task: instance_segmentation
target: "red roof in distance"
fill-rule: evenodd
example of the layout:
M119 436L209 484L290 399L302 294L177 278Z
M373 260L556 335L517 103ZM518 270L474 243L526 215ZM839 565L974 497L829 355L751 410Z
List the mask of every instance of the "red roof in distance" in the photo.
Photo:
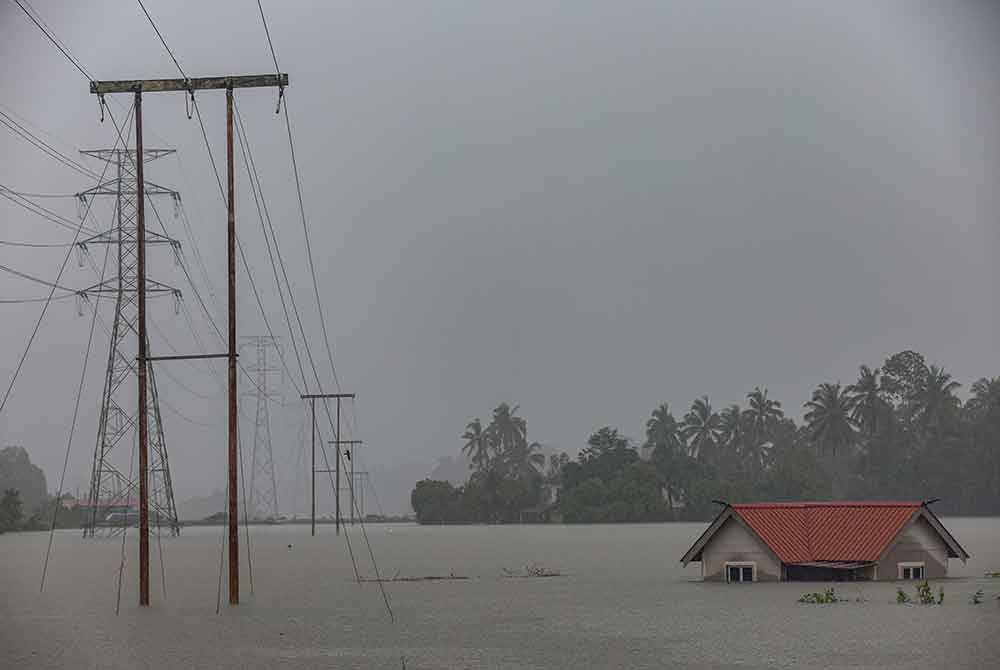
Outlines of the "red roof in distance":
M807 502L732 504L732 509L785 564L821 561L877 561L892 541L921 508L921 502Z

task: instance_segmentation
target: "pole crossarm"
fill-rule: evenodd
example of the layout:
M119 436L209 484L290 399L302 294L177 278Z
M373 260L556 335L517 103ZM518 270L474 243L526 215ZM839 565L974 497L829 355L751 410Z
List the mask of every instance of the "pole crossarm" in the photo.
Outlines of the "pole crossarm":
M117 179L109 179L87 190L74 194L78 199L96 195L117 195L119 191L117 187ZM145 185L145 193L147 197L158 195L167 195L175 198L179 198L179 192L147 181ZM123 195L135 195L135 191L126 189L121 191Z
M178 299L182 298L182 294L181 290L151 279L147 278L144 283L145 292L150 295L158 295L171 294ZM116 294L121 291L117 278L113 278L79 291L77 293L90 295L107 293Z
M100 160L111 161L119 156L129 154L135 154L135 149L116 149L103 149L81 150L80 153ZM147 163L162 157L176 153L176 149L164 149L152 148L143 150L143 162ZM145 181L144 184L148 192L150 182Z
M162 361L185 360L212 359L228 358L230 353L211 354L199 354L177 355L151 356L147 356L145 360L150 361Z
M304 394L299 397L302 399L331 398L347 398L354 399L357 395L353 393L329 393L327 394Z
M88 244L120 244L117 230L110 230L98 233L76 243L76 246L85 248ZM180 241L146 229L144 242L148 245L163 244L168 244L175 248L180 249L181 245Z
M107 81L92 81L90 85L90 93L100 95L115 93L158 92L192 92L198 90L274 87L285 88L289 83L288 73L279 74L226 76L189 78L121 80Z

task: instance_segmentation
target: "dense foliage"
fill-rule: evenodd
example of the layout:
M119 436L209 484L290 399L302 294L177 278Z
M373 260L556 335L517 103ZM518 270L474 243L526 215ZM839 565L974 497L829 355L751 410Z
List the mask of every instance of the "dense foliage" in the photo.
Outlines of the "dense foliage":
M411 504L420 523L500 523L517 521L523 518L523 512L539 506L546 486L540 470L544 462L540 444L528 441L526 421L517 414L519 408L503 403L494 410L490 423L484 428L479 418L469 421L461 438L465 441L463 452L469 457L473 471L464 487L455 487L447 482L427 480L418 483L411 495Z
M538 443L527 443L525 421L508 405L499 406L485 430L477 418L466 426L464 451L470 458L474 470L466 486L454 487L444 482L421 482L413 492L413 506L421 523L507 522L523 518L520 511L549 503L547 513L530 518L561 518L567 522L604 522L708 519L716 509L713 499L732 502L756 500L891 499L942 499L935 509L946 514L1000 514L1000 378L983 378L973 383L964 402L957 396L959 385L944 368L928 363L917 352L905 351L888 358L881 367L860 366L855 383L819 383L804 406L802 425L786 415L781 403L760 386L747 394L745 407L734 404L717 411L707 396L698 397L682 417L676 418L667 403L657 406L646 423L643 443L635 445L613 428L605 426L593 434L575 461L566 455L552 456L544 469Z
M0 533L16 530L20 528L22 519L22 503L18 491L11 489L6 489L0 499Z
M18 490L24 509L28 512L34 511L45 503L48 496L45 476L42 469L32 463L27 451L22 446L7 446L0 450L0 492L10 489Z

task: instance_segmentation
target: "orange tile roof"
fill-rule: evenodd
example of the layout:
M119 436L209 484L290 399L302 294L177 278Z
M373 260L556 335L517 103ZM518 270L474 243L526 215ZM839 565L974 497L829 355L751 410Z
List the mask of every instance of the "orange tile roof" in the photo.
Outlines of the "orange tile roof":
M797 563L817 561L876 561L896 536L921 508L920 502L803 502L799 503L769 503L735 504L731 507L776 555L784 563Z

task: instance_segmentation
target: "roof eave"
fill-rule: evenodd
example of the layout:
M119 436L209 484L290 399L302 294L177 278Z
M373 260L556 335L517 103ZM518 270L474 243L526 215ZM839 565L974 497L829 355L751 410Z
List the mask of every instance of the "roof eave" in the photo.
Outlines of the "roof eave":
M706 529L682 557L680 561L685 568L691 561L701 562L701 553L704 547L712 537L729 517L733 515L733 510L731 506L726 505Z

